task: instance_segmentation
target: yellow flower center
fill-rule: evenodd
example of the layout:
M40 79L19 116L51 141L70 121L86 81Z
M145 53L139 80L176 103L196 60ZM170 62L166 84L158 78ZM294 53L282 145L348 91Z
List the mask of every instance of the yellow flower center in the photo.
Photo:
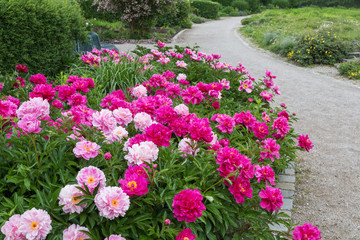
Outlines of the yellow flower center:
M31 229L35 230L37 228L38 224L37 222L32 222L31 225Z
M183 240L189 240L189 238L188 237L184 237Z
M135 187L136 189L137 187L137 183L134 181L129 181L131 182L127 182L129 183L127 184L129 188L130 186L130 190L133 191Z
M248 88L248 84L244 84L243 87L244 88Z
M75 198L81 195L74 195L72 198L72 202L75 204L79 203L80 201L80 199L77 199Z
M118 200L113 200L111 203L112 206L117 206L118 204Z
M88 179L88 183L94 183L94 178L93 177L89 177Z
M89 151L93 150L93 147L88 148L85 143L84 145L83 145L86 150L86 151L90 152Z

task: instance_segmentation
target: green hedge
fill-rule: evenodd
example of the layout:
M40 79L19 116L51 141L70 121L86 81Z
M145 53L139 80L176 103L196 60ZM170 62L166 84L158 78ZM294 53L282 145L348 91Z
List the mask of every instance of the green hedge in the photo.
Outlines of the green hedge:
M176 0L170 10L169 13L157 16L156 23L157 26L178 26L186 28L191 28L191 22L190 18L191 8L189 0Z
M218 18L219 10L221 5L219 3L215 2L208 1L204 0L194 0L192 3L192 7L194 7L197 14L198 15L202 17L212 19L216 19Z
M75 0L0 0L0 72L5 73L11 72L16 64L25 64L33 73L40 72L49 75L55 75L65 68L74 58L74 39L84 39L85 33L85 26L84 19L81 14L81 10L78 4Z

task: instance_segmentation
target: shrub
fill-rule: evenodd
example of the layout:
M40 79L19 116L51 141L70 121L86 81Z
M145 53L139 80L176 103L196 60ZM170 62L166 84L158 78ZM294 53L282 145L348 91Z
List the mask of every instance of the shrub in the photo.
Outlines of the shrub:
M98 6L97 4L93 4L93 0L76 0L79 2L80 6L83 11L83 14L85 18L90 19L96 18L96 19L109 21L110 22L115 22L120 20L121 18L121 14L120 12L116 13L114 13L107 11L98 11Z
M278 35L277 33L268 33L264 34L263 38L262 43L264 46L268 46L272 44L276 39Z
M48 84L44 75L26 76L19 65L13 76L3 81L0 104L6 108L0 112L0 182L0 221L4 228L16 231L18 214L40 211L46 218L46 229L41 219L41 239L67 239L62 235L77 230L79 238L104 239L116 234L128 239L173 239L178 235L185 236L196 235L196 239L273 239L290 238L293 225L284 219L286 214L277 212L283 204L281 191L275 187L277 173L293 163L297 149L311 150L312 145L307 136L295 134L292 126L297 119L283 105L271 107L273 94L279 94L278 89L274 84L276 77L268 70L260 81L253 80L241 64L236 67L222 62L220 55L200 53L195 49L185 49L176 45L174 50L159 43L157 51L139 47L133 52L139 55L132 57L125 53L105 50L101 52L96 50L81 57L82 61L70 74L59 75L54 86ZM286 232L271 232L269 224L283 223L290 229ZM13 86L19 77L25 78L25 86Z
M178 26L187 28L191 28L191 24L190 17L191 9L190 2L187 0L176 0L173 5L170 9L168 13L160 15L157 16L156 25L159 26Z
M341 63L338 69L341 75L345 76L351 79L360 79L360 59L354 59L356 60Z
M302 65L319 64L329 64L331 65L337 62L341 62L347 55L351 50L351 45L347 42L341 40L334 34L329 31L324 30L317 33L304 35L297 40L296 46L292 51L288 53L288 57Z
M273 6L274 5L280 8L285 9L283 8L288 8L290 5L288 0L273 0L272 4L273 2Z
M248 2L249 6L249 10L254 13L260 11L260 1L258 0L245 0Z
M231 6L232 0L214 0L214 2L218 2L220 4L225 7L227 6Z
M234 0L231 5L241 11L245 11L249 9L249 6L248 2L247 2L244 0ZM245 20L244 18L243 20Z
M192 17L191 15L191 20L193 23L200 24L205 22L205 19L201 17L194 15Z
M74 57L74 39L85 39L85 24L84 19L81 15L81 11L79 6L75 0L61 0L57 1L47 0L0 0L0 26L7 26L0 28L0 71L4 73L12 71L15 64L19 63L26 64L31 71L36 72L42 72L49 75L54 75L65 69Z
M220 15L223 16L239 16L239 14L238 10L231 6L226 6L228 7L223 7L220 12Z
M195 9L196 15L198 15L205 18L213 19L217 19L218 17L219 12L220 8L221 5L218 3L205 0L194 0L192 3L192 7L196 8Z

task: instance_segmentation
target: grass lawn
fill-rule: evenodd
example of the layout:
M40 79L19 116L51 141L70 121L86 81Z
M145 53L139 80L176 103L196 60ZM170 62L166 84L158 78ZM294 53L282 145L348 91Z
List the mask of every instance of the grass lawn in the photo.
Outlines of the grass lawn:
M242 21L246 26L240 29L242 34L250 38L261 47L274 51L279 51L279 49L273 46L278 45L285 44L306 35L315 33L321 30L328 31L335 35L340 39L345 41L360 40L360 9L330 8L306 7L305 8L293 9L279 9L267 10Z

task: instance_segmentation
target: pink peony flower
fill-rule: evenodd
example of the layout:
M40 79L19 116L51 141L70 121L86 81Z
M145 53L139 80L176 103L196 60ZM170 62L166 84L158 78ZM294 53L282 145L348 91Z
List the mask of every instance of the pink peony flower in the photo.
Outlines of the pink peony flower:
M268 91L263 91L260 93L260 97L261 95L265 101L271 102L272 100L273 94L266 92Z
M274 122L272 126L273 131L274 130L276 129L277 131L277 136L278 134L280 138L284 138L289 132L290 131L290 127L286 118L281 116L282 117L278 117Z
M128 176L135 175L141 176L147 179L149 178L148 174L145 170L146 167L150 172L150 168L145 164L140 164L142 165L129 165L127 170L126 170L124 175L126 179Z
M55 89L53 89L51 84L37 84L33 89L33 91L29 93L29 97L32 98L39 97L47 100L50 101L55 98Z
M278 113L278 117L285 117L288 121L289 119L289 115L285 110L283 111L282 111Z
M281 193L280 189L271 187L272 186L267 186L265 190L263 189L260 191L259 195L261 199L262 199L260 203L260 207L270 212L273 212L274 210L276 213L279 208L280 210L283 204L283 200L282 191Z
M235 120L231 117L225 114L220 114L221 117L217 117L216 120L219 124L219 125L215 127L217 128L223 133L227 133L231 134L233 131L234 126L235 128Z
M58 99L54 100L51 104L52 106L58 109L63 109L63 103L59 100Z
M37 97L30 99L30 100L23 103L16 112L18 117L18 118L22 118L26 116L32 116L36 118L40 117L41 118L48 118L50 113L50 109L49 111L50 106L47 100L42 99L42 98Z
M174 108L174 109L176 113L182 116L185 116L189 114L189 109L186 105L182 104L178 105Z
M111 111L107 109L103 109L99 112L94 112L92 115L93 119L92 124L96 127L103 131L106 134L110 134L112 130L114 130L116 127L116 120L113 115Z
M71 95L69 99L68 100L69 105L74 106L82 105L86 105L87 103L87 97L84 95L79 94L81 93L76 93L72 95Z
M178 75L176 79L179 81L180 80L186 80L186 76L187 78L186 74L181 73L179 74Z
M182 68L187 68L188 63L187 65L184 61L177 61L176 64L177 67Z
M196 235L192 234L192 233L191 229L187 228L183 228L185 229L177 235L175 239L176 240L194 240L196 239Z
M144 176L136 174L131 175L127 174L125 177L125 179L121 179L118 181L121 185L121 187L124 192L125 193L129 195L129 197L136 195L140 196L145 194L149 191L148 190L147 186L149 182L148 181Z
M278 86L276 84L273 88L274 92L278 95L281 95L281 93Z
M99 185L99 190L106 186L106 179L104 173L99 169L96 167L90 166L88 167L82 168L78 173L77 177L76 178L78 185L84 189L85 189L84 184L86 185L91 193L93 193L94 189Z
M163 146L168 147L170 144L171 134L172 134L171 130L167 127L161 124L154 123L147 128L145 129L145 133L148 140L150 140L156 144L158 147Z
M66 185L65 187L61 189L58 199L59 199L59 206L64 205L62 209L66 213L70 213L68 214L75 213L75 212L79 214L83 211L84 207L88 204L77 205L82 199L75 198L84 195L83 192L76 188L79 185Z
M147 95L147 91L146 87L142 86L144 85L140 85L138 86L133 88L131 92L134 97L137 98L146 97Z
M41 209L37 210L39 209L32 208L31 210L28 210L21 215L20 224L18 231L28 239L35 240L42 240L46 239L46 237L50 232L52 229L51 222L52 222L50 217L48 213Z
M16 70L16 71L21 72L27 73L28 71L28 69L25 65L19 64L15 66Z
M166 47L165 46L166 44L162 42L161 42L159 39L157 43L160 48Z
M181 155L182 157L187 158L189 154L190 155L193 156L193 157L197 155L197 154L200 150L197 146L195 142L188 138L183 138L179 143L179 148L180 152L186 153Z
M257 179L257 180L259 184L261 180L264 180L266 184L267 181L268 182L272 185L275 185L275 174L273 170L270 165L262 166L256 165L255 168L256 168L255 175Z
M80 232L83 231L89 231L89 229L85 227L79 225L73 224L71 226L63 231L63 240L76 240L91 239L86 233Z
M261 151L260 153L261 157L259 161L261 161L266 158L269 159L271 159L272 162L274 162L274 158L275 156L278 160L280 156L279 149L280 149L280 145L275 143L277 141L271 138L267 138L266 140L262 141L262 148L268 151Z
M29 115L30 116L25 116L21 119L19 121L16 125L26 133L38 133L43 129L41 128L40 127L41 123L38 119L33 116Z
M263 118L262 119L267 122L270 122L270 116L265 113L267 112L263 112L262 114Z
M245 201L245 197L252 198L252 191L253 191L251 187L250 180L239 176L240 177L237 177L231 186L230 185L229 191L233 194L235 199L237 203L242 203Z
M144 112L139 112L141 113L137 113L134 118L135 128L136 129L142 131L143 131L148 127L154 123L150 115Z
M60 86L57 86L58 92L58 97L59 97L61 101L65 101L69 99L70 99L71 96L76 93L76 89L72 86L64 85Z
M247 93L251 93L254 88L253 83L253 82L249 80L245 80L243 83L241 80L239 80L240 84L240 86L238 90L240 91L243 90Z
M129 109L120 107L113 111L113 115L115 118L117 123L121 125L128 125L133 120L131 111Z
M16 117L17 107L14 103L8 100L0 100L0 115L5 118L8 117Z
M271 78L268 79L266 78L262 80L264 81L266 87L271 89L272 86L274 86L274 83Z
M18 229L20 225L21 216L18 214L11 216L9 220L5 222L6 223L2 226L1 231L5 236L4 240L24 240L26 239L25 236L20 233Z
M308 136L309 135L299 135L297 139L299 143L298 142L298 146L302 147L303 148L308 152L310 151L308 150L311 150L314 146L310 140Z
M129 208L130 204L129 196L125 193L124 193L122 189L118 187L114 187L108 186L110 187L105 187L99 190L99 191L95 197L94 201L100 213L100 216L102 216L111 220L112 220L120 215L123 217L125 216L126 212Z
M171 220L170 219L166 219L164 222L165 225L168 226L171 224Z
M198 118L196 118L191 121L189 130L191 139L198 141L204 140L204 141L209 143L213 140L213 136L212 129L210 126L210 123L208 118L202 118L204 119Z
M270 71L266 70L266 76L270 78L274 79L277 77L273 75Z
M149 141L145 141L138 144L134 144L130 147L128 149L128 154L124 157L128 162L129 165L139 165L145 163L150 163L154 161L158 158L159 149L158 148L153 142Z
M250 111L245 112L247 113L243 112L239 113L235 113L234 117L233 118L235 121L236 126L242 124L247 127L250 128L255 124L256 120L256 118L252 115Z
M198 218L202 216L202 211L206 209L206 208L202 202L200 202L204 199L199 190L195 189L194 190L188 189L184 190L183 190L178 194L174 196L172 207L174 208L173 213L174 213L174 217L179 221L184 221L184 219L187 223L192 222L193 222Z
M90 92L89 91L89 83L86 79L80 78L76 81L72 83L74 84L72 85L75 89L83 92L84 93Z
M185 104L189 104L190 103L194 104L198 104L203 101L204 97L204 96L198 87L192 86L189 87L181 92L181 95Z
M112 235L108 238L103 239L106 240L127 240L124 238L120 235Z
M88 160L91 158L95 158L99 153L100 146L95 143L85 140L81 141L76 143L76 147L73 150L73 152L77 158L82 157L87 160Z
M301 226L296 226L293 232L293 239L296 240L320 240L322 237L320 232L317 227L311 225L313 224L309 223L305 223Z
M37 75L32 75L29 79L29 81L35 84L45 84L47 81L46 77L44 75L40 74L35 74Z

